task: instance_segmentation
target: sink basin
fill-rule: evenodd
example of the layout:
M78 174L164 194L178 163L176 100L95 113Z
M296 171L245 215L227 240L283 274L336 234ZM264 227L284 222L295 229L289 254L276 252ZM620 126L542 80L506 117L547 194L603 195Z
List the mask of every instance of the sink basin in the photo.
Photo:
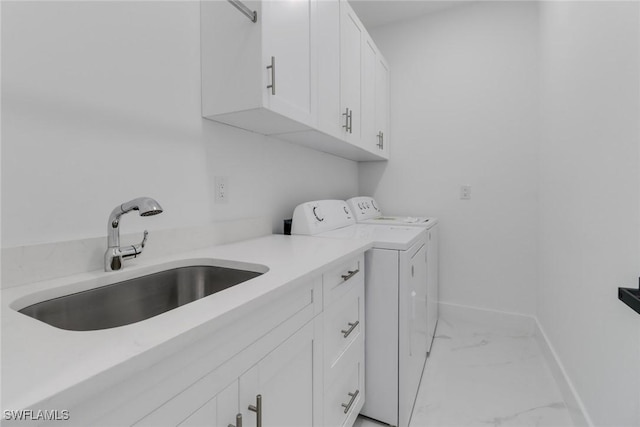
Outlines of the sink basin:
M256 277L264 273L217 266L188 266L167 270L101 287L48 300L31 305L19 310L19 312L58 328L76 331L86 331L106 329L130 324L144 320L221 291Z

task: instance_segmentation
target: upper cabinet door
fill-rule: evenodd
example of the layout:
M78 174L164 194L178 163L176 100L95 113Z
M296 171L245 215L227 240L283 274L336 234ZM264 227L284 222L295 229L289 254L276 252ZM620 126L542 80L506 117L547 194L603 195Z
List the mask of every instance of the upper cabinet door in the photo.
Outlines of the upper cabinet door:
M376 124L376 103L377 93L376 95L377 84L376 80L377 50L371 38L367 37L364 39L362 57L363 61L361 86L362 88L361 98L362 112L361 120L362 124L361 132L361 145L370 151L377 152L378 132Z
M386 61L379 52L376 60L375 81L376 79L375 90L375 122L376 142L375 147L378 151L382 151L383 155L388 158L389 151L389 68Z
M318 84L318 107L317 111L318 121L317 129L335 138L344 139L345 130L342 126L344 122L341 109L340 80L340 44L340 0L319 0L317 4L317 20L318 74L317 78Z
M340 90L341 96L342 124L346 140L352 143L359 144L361 135L361 88L362 50L365 31L360 21L347 1L341 1L340 5L341 9L340 31L341 43L340 61L341 85Z
M305 124L314 125L313 115L314 111L312 91L312 80L315 76L315 67L312 43L312 18L316 4L315 0L295 0L263 1L261 18L263 29L262 51L263 79L263 95L264 105L271 110Z
M228 2L202 0L201 6L202 115L206 118L266 135L307 130L315 125L315 96L316 60L312 31L316 0L278 1L246 1L246 6L257 12L257 22L252 22Z

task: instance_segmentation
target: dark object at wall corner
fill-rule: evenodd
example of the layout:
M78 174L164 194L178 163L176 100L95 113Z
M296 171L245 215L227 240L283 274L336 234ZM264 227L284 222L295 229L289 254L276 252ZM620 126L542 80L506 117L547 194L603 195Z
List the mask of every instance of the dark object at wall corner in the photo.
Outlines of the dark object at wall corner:
M625 288L621 288L623 287L618 288L618 298L637 313L640 314L640 277L639 280L639 289Z

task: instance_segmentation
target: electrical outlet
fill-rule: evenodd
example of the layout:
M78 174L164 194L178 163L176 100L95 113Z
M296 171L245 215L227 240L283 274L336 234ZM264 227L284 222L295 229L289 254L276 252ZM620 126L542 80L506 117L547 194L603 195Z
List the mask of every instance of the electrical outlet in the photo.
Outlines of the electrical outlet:
M228 203L229 194L228 181L228 177L224 176L216 176L214 181L215 189L215 203L221 204Z
M471 186L469 185L462 185L460 188L460 199L463 200L470 200L471 198Z

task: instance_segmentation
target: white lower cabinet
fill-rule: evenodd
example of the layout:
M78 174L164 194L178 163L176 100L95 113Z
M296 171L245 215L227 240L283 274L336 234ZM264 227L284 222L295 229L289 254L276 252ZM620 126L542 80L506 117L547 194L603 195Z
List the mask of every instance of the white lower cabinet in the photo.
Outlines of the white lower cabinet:
M240 377L240 409L244 419L243 426L271 427L298 426L315 426L313 415L314 397L313 376L313 368L314 352L317 346L315 341L313 321L312 321Z
M324 370L324 425L338 427L352 425L363 406L365 397L364 368L364 330L365 326L364 309L364 257L359 257L344 264L341 268L327 272L323 277L324 307L324 356L323 360Z
M143 420L137 425L176 425L172 422L175 417L187 417L177 425L184 427L227 427L231 425L236 427L259 426L269 427L290 426L310 426L317 425L313 419L314 388L313 383L313 369L314 351L318 351L315 341L313 320L311 321L203 405L191 413L192 405L187 403L202 400L203 392L200 387L194 386L184 391L179 398L188 404L182 408L169 402ZM230 366L224 366L218 369L227 370ZM255 350L250 348L244 351L250 352ZM217 376L215 372L209 375Z
M364 370L363 347L364 349L362 335L352 345L351 351L345 353L331 373L325 376L325 410L324 417L326 426L333 426L337 427L346 426L351 426L354 422L362 407L364 402Z
M129 381L109 390L102 398L83 402L75 413L87 413L107 403L113 408L99 418L87 419L85 425L129 425L152 427L172 426L191 427L301 427L310 426L345 427L352 426L364 403L365 395L364 372L364 256L360 255L335 264L313 279L292 289L264 308L256 310L229 326L224 334L213 335L207 340L198 343L198 349L186 348L172 359L143 371ZM142 390L116 407L115 401L123 401L125 395L135 388ZM255 338L248 340L249 330ZM266 331L256 336L256 330ZM239 349L229 352L229 346Z
M321 349L316 342L314 320L312 320L264 356L264 341L250 346L224 364L205 376L135 424L137 426L175 426L202 427L255 426L274 427L319 425L313 418L314 399L321 397L314 390L314 358L321 357ZM256 363L246 362L260 358Z
M221 392L192 414L185 420L179 424L182 427L198 427L207 426L226 427L230 424L232 420L236 420L238 405L238 384L237 379Z

